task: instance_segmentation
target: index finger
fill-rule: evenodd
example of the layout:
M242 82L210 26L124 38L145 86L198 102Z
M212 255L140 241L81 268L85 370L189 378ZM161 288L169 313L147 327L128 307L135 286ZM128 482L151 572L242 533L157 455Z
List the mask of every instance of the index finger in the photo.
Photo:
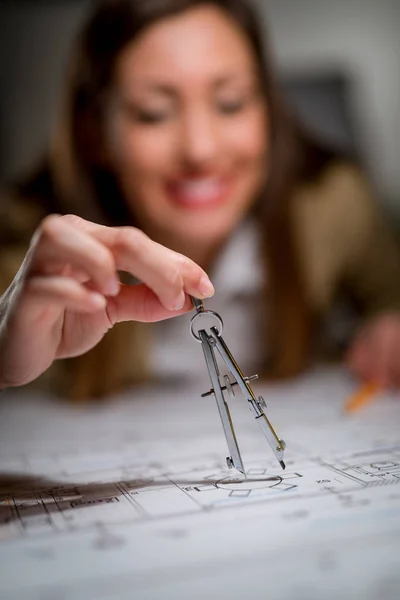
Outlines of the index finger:
M210 297L214 294L214 289L205 271L190 259L163 246L153 241L140 230L133 227L110 228L85 221L84 227L97 239L109 248L115 258L117 268L129 272L154 291L164 306L169 310L180 310L185 303L185 293L200 298Z

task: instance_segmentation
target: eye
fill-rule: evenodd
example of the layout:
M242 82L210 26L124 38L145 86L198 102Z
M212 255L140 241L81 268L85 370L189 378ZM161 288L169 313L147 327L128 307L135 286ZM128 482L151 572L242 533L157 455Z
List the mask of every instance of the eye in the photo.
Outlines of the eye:
M240 112L245 109L248 103L249 99L247 98L229 98L223 99L218 100L217 105L219 112L225 115L233 115Z
M243 110L246 105L246 100L239 100L219 101L218 106L219 111L224 114L229 115L237 113Z
M228 116L237 114L247 109L261 98L258 87L255 83L244 86L234 86L237 88L228 90L229 89L222 90L217 94L215 98L217 110L222 114Z
M171 117L172 110L168 106L150 107L143 104L139 105L134 102L128 102L130 101L122 103L122 109L130 120L137 123L147 125L156 125L164 122Z
M157 124L161 123L165 121L169 118L169 113L166 111L155 111L136 109L132 109L131 113L134 119L139 123L152 125L153 124Z

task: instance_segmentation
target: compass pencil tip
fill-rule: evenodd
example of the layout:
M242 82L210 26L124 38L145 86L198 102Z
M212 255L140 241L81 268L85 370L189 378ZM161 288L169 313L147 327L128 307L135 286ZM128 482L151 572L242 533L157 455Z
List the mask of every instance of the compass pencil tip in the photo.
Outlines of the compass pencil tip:
M279 461L279 462L283 470L287 469L286 468L286 466L283 460Z

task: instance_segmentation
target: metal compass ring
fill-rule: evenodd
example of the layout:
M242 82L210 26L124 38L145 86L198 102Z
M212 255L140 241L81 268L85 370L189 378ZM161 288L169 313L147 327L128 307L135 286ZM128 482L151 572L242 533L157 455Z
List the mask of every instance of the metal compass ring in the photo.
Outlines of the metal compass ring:
M219 326L218 329L218 335L221 335L223 330L223 321L219 314L213 311L209 310L205 310L197 313L192 317L190 324L190 332L192 336L197 342L202 343L202 341L198 334L194 330L194 324L197 319L208 315L214 317L217 321Z

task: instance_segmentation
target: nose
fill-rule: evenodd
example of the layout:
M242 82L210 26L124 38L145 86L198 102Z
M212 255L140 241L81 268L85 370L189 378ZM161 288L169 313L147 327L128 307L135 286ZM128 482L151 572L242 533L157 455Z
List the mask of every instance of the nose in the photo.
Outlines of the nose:
M186 167L194 169L204 169L213 164L219 154L220 138L217 124L212 115L205 109L194 111L189 114L184 115L182 122L180 147L182 160Z

